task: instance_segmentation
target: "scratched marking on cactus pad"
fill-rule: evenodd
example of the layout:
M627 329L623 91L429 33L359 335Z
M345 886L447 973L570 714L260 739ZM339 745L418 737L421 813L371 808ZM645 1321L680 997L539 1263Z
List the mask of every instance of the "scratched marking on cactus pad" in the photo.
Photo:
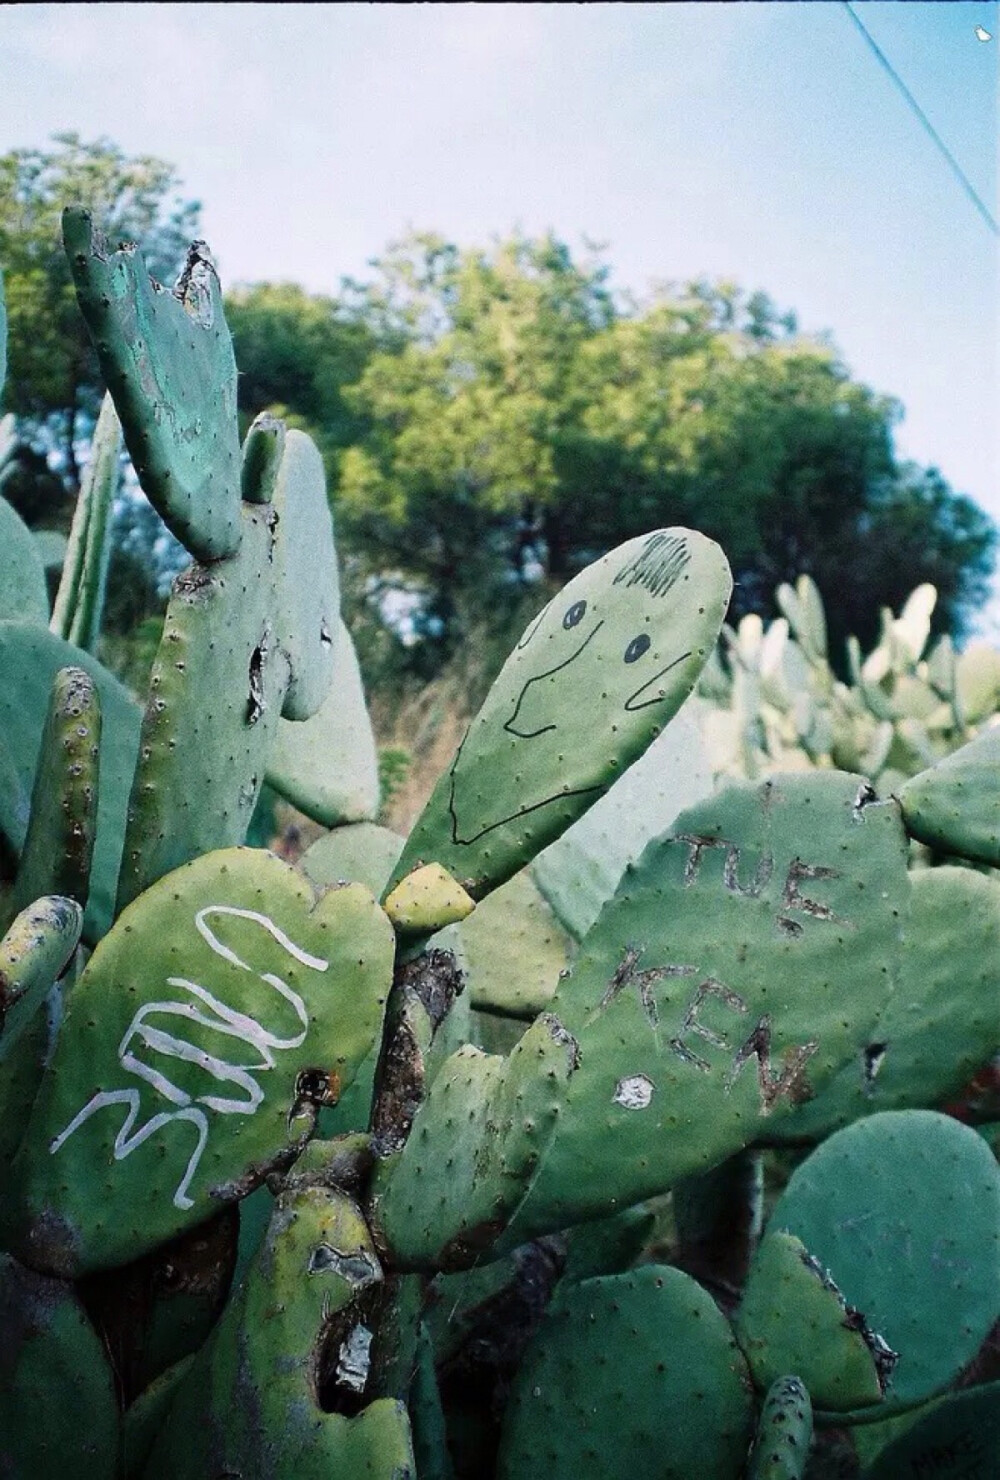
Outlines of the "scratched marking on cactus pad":
M708 974L697 985L687 1005L676 1035L668 1040L668 1047L679 1059L704 1073L711 1073L712 1063L688 1041L696 1037L704 1044L730 1056L730 1063L723 1080L723 1090L728 1095L747 1062L755 1059L762 1114L766 1116L783 1096L795 1101L807 1092L801 1078L806 1064L818 1048L818 1039L784 1050L780 1071L773 1070L771 1056L772 1022L770 1014L762 1015L747 1038L735 1048L728 1036L700 1020L707 1003L717 1001L728 1011L745 1016L751 1009L743 996ZM637 970L643 949L628 944L593 1015L598 1016L628 989L635 988L647 1022L656 1034L660 1020L660 1008L652 990L660 981L701 975L701 968L695 965L674 963Z
M208 1011L182 999L147 1002L138 1008L116 1052L124 1072L143 1081L177 1109L156 1113L135 1130L141 1107L141 1090L137 1087L97 1092L50 1144L50 1154L55 1154L84 1123L100 1110L116 1104L128 1108L112 1149L116 1161L124 1160L160 1128L175 1121L187 1121L196 1128L197 1141L173 1196L174 1207L184 1210L194 1206L188 1190L208 1141L210 1125L206 1109L221 1115L254 1115L263 1101L264 1091L255 1076L276 1067L276 1053L300 1047L308 1032L309 1017L304 1001L285 981L270 972L254 973L292 1007L302 1029L290 1037L278 1037L252 1017L224 1003L199 984L180 977L167 977L167 985L182 991ZM330 962L301 950L267 915L225 905L208 905L195 916L196 928L214 953L241 970L253 971L252 967L216 937L206 920L212 914L244 918L262 926L295 961L315 971L326 971ZM251 1047L255 1055L247 1062L230 1063L153 1024L152 1018L187 1020ZM239 1093L230 1096L208 1093L193 1096L172 1082L162 1071L138 1058L132 1047L137 1044L164 1058L198 1066L219 1085L231 1085Z

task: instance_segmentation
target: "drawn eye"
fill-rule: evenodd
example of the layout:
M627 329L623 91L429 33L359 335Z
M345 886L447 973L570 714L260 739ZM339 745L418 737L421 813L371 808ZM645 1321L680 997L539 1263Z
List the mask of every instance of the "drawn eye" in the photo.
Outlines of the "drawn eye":
M573 604L566 613L563 619L563 625L566 630L576 626L582 619L586 612L587 604L584 599Z
M624 654L624 662L629 664L638 660L650 647L650 637L645 633L641 633L633 638L626 647Z

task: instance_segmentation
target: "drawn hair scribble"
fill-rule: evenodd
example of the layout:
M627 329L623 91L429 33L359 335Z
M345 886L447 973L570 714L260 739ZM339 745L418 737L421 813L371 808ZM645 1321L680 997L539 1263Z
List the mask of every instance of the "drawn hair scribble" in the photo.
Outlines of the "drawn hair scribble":
M613 584L626 583L628 587L641 583L654 596L665 596L676 582L689 562L690 558L686 540L682 537L658 533L649 537L638 555L627 562L614 578Z

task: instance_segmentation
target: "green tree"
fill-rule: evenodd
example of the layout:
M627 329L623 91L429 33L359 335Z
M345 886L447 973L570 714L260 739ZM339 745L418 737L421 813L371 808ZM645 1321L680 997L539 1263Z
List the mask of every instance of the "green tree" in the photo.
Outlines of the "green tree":
M543 534L546 511L566 495L558 464L581 410L571 390L579 347L612 323L615 311L602 265L575 265L566 246L550 237L535 242L517 236L488 251L461 252L435 237L417 237L397 247L377 265L379 275L368 296L368 311L380 334L399 334L404 346L375 354L349 398L371 427L364 440L346 451L342 463L337 509L371 573L422 597L413 617L420 635L446 649L470 621L466 608L515 603L546 568Z
M225 307L239 368L238 397L240 413L246 425L262 410L271 410L310 431L323 452L332 481L336 479L341 449L361 439L367 431L367 419L345 401L344 387L358 381L377 344L373 329L351 306L328 296L310 294L293 283L264 283L233 288L225 296Z
M929 578L942 589L938 621L957 631L981 593L992 561L992 524L943 483L896 467L892 440L898 405L854 380L827 339L806 337L762 292L746 296L733 283L668 285L647 305L614 300L599 262L577 265L563 243L514 238L487 251L460 252L437 237L416 237L388 256L367 296L371 320L400 334L403 346L375 354L348 398L370 429L342 458L338 503L346 528L354 533L382 604L388 587L416 598L415 631L446 654L488 608L495 620L518 607L526 590L559 583L615 543L657 525L686 522L712 535L726 548L736 579L733 615L772 611L774 587L804 571L814 576L830 606L835 646L852 629L865 636L879 609ZM884 560L857 557L860 546L881 539Z
M8 312L8 371L3 403L43 452L52 454L70 497L79 489L78 447L90 437L103 389L97 361L77 305L61 240L61 212L68 203L89 205L115 245L126 240L140 242L151 273L170 284L182 266L188 245L198 234L200 204L180 199L174 167L148 155L130 158L108 139L87 143L74 133L57 134L50 149L17 149L0 156L0 261L3 265Z

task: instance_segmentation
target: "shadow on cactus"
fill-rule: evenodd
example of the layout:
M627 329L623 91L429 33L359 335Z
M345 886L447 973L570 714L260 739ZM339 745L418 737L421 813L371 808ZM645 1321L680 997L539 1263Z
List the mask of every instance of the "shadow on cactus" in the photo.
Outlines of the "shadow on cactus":
M5 1470L46 1480L82 1463L95 1480L466 1477L805 1476L837 1454L860 1476L964 1420L979 1347L999 1315L1000 1182L988 1135L936 1112L997 1054L998 923L991 722L1000 694L1000 661L926 646L933 592L922 587L845 686L828 670L823 610L809 581L779 591L780 622L723 628L732 583L724 553L696 530L656 529L598 558L530 621L406 840L376 822L393 753L378 758L351 636L340 616L337 554L319 454L309 438L265 414L239 442L233 353L215 267L199 242L174 290L152 282L136 246L111 249L85 211L66 212L64 244L108 389L51 613L42 553L11 507L0 502L0 1162L0 1287L10 1379L1 1397ZM175 583L146 693L139 704L96 659L121 435L146 494L193 559ZM294 867L246 840L265 783L327 830ZM764 1208L797 1162L764 1233Z

